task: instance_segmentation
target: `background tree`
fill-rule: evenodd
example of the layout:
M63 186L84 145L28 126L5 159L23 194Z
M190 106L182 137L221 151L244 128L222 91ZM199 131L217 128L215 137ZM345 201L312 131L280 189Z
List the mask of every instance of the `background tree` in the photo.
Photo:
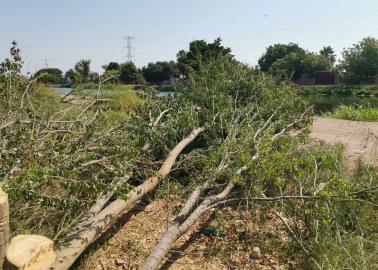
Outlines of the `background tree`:
M45 68L37 71L34 75L35 78L40 77L39 80L46 83L54 84L58 84L62 82L63 78L62 74L64 73L59 69L57 68Z
M110 63L102 66L102 67L104 70L104 72L102 76L105 78L110 78L106 81L109 83L119 83L120 79L120 64L116 62L108 62Z
M298 58L302 58L306 54L305 50L301 48L298 44L292 43L288 43L290 44L277 44L270 46L266 49L266 52L262 55L258 61L261 70L266 72L270 71L272 65L277 61L286 57L286 62L288 62L290 58L293 59Z
M319 71L330 71L332 68L331 59L326 57L322 55L312 53L308 53L304 58L302 64L303 62L303 69L304 75L308 76L309 77L314 77L316 72Z
M12 88L21 89L25 87L23 78L20 74L22 68L23 62L20 52L20 50L17 45L17 42L13 40L12 45L10 49L10 56L0 63L0 108L11 108L14 101L19 99L20 91L14 92ZM14 79L17 78L17 80Z
M270 46L258 61L261 71L269 72L281 79L291 79L295 80L298 79L304 75L311 77L315 76L316 71L330 71L335 60L334 52L331 47L324 47L319 54L308 52L294 43L290 43L288 44L277 44Z
M97 72L91 72L88 77L90 82L98 83L99 81L100 76L99 75Z
M65 83L70 85L78 83L80 83L82 80L81 74L76 71L72 69L70 69L65 73L64 77Z
M353 83L370 82L375 82L377 78L378 70L378 40L372 37L369 37L364 39L357 44L353 45L353 47L346 49L342 52L343 58L340 64L339 68L344 74L346 80Z
M119 63L115 62L110 62L109 64L101 66L104 68L105 72L107 71L114 70L120 70L120 66Z
M178 52L177 56L177 60L179 67L180 71L183 75L187 75L191 70L198 71L202 63L206 62L212 59L215 59L220 56L227 56L233 58L230 48L225 47L221 44L222 40L219 38L213 41L215 42L209 43L203 40L197 40L190 43L189 47L189 51L182 50Z
M141 76L137 68L133 62L127 62L120 65L120 81L124 83L135 83L141 80Z
M332 66L335 64L336 58L335 52L333 48L330 46L325 46L320 50L319 54L327 58Z
M179 75L179 71L178 66L174 61L166 62L167 61L159 62L159 61L155 63L149 63L147 67L143 67L142 70L142 74L144 78L147 82L156 83L162 83L162 82L170 79L171 78L177 78Z
M75 66L75 71L80 74L82 82L86 83L89 82L90 66L91 61L89 60L81 59Z
M278 77L282 79L296 79L300 78L303 73L304 69L303 62L303 58L304 56L298 53L292 52L291 53L287 55L282 58L277 59L269 68L269 72Z

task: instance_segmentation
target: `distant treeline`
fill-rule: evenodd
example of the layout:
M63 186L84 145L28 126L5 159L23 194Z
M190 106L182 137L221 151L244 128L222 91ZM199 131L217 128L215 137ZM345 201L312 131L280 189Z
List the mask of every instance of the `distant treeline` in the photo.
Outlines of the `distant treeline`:
M368 37L348 48L343 50L341 59L337 62L334 49L330 46L323 47L319 52L311 52L302 48L297 44L293 43L285 44L275 44L268 47L258 61L257 70L269 73L279 79L296 80L302 78L313 78L318 71L327 71L339 74L343 82L351 84L370 83L377 83L378 65L378 38ZM33 75L46 83L57 84L77 84L104 81L115 83L134 84L170 84L179 82L186 78L191 70L199 70L204 62L220 56L225 56L236 61L230 48L224 47L220 38L211 43L201 40L191 42L188 51L182 50L178 52L176 61L164 61L152 62L139 70L133 62L120 63L112 62L102 66L105 71L101 74L91 71L90 66L91 60L81 60L71 69L64 74L60 69L56 68L41 69Z

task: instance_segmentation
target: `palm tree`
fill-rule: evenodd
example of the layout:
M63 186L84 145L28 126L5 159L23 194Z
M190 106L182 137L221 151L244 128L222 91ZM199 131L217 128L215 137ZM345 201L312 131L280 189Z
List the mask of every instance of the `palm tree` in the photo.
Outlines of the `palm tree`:
M335 63L336 59L335 53L334 49L330 46L326 46L321 49L323 50L320 50L320 55L321 55L325 57L330 61L331 65L333 65Z

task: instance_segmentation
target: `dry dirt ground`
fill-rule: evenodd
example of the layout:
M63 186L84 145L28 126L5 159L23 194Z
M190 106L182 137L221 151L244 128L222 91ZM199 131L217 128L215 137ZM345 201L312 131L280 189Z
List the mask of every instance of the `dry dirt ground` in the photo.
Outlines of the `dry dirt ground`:
M222 218L217 219L215 213L209 213L194 225L177 243L171 251L168 258L163 264L161 269L183 270L196 269L206 270L211 269L217 270L230 269L302 269L293 262L287 260L284 254L277 254L276 250L287 250L288 235L285 228L278 216L272 215L262 217L257 209L254 213L237 209L227 208L220 210ZM141 265L166 229L170 220L180 207L180 200L177 196L162 200L156 200L149 204L140 205L138 209L121 223L108 239L97 245L81 262L77 269L84 270L95 269L100 270L123 269L139 269ZM378 123L357 122L333 119L317 118L314 124L311 136L329 143L342 143L346 145L346 158L349 168L353 168L359 159L373 165L378 165ZM227 236L223 238L202 235L201 227L212 226L227 232ZM261 256L255 257L252 251L253 247L259 247L261 251ZM268 245L266 239L273 239L274 247Z
M299 269L295 263L286 259L284 255L278 254L276 250L280 248L284 249L289 238L284 226L279 217L273 214L262 216L259 210L253 212L229 208L225 208L216 213L208 213L177 241L166 260L162 264L160 269L181 270L207 270L246 269L269 270ZM141 265L166 229L170 218L176 213L180 202L178 197L173 196L169 199L157 200L142 208L122 225L115 235L94 249L81 263L78 269L83 270L94 269L98 270L133 269L140 269ZM207 236L203 234L202 228L208 226L216 228L227 233L226 237L217 237ZM254 246L261 250L260 256L253 251ZM266 239L271 239L270 244L266 244Z
M334 119L322 118L316 118L312 130L311 137L322 140L332 144L337 143L343 143L346 147L346 161L349 168L353 168L359 159L365 163L370 165L377 166L378 164L378 122L362 122Z

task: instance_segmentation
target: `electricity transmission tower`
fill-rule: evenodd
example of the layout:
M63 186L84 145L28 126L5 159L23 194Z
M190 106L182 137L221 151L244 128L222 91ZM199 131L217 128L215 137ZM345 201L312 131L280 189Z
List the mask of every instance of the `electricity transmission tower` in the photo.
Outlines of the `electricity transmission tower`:
M49 60L48 58L44 58L42 59L44 63L44 67L47 69L49 66L49 62L48 64Z
M132 45L132 41L135 40L135 37L129 36L122 36L123 41L124 45L126 40L126 46L123 47L126 49L127 49L127 55L126 55L128 63L129 62L131 62L133 57L132 52L132 51L134 47Z

